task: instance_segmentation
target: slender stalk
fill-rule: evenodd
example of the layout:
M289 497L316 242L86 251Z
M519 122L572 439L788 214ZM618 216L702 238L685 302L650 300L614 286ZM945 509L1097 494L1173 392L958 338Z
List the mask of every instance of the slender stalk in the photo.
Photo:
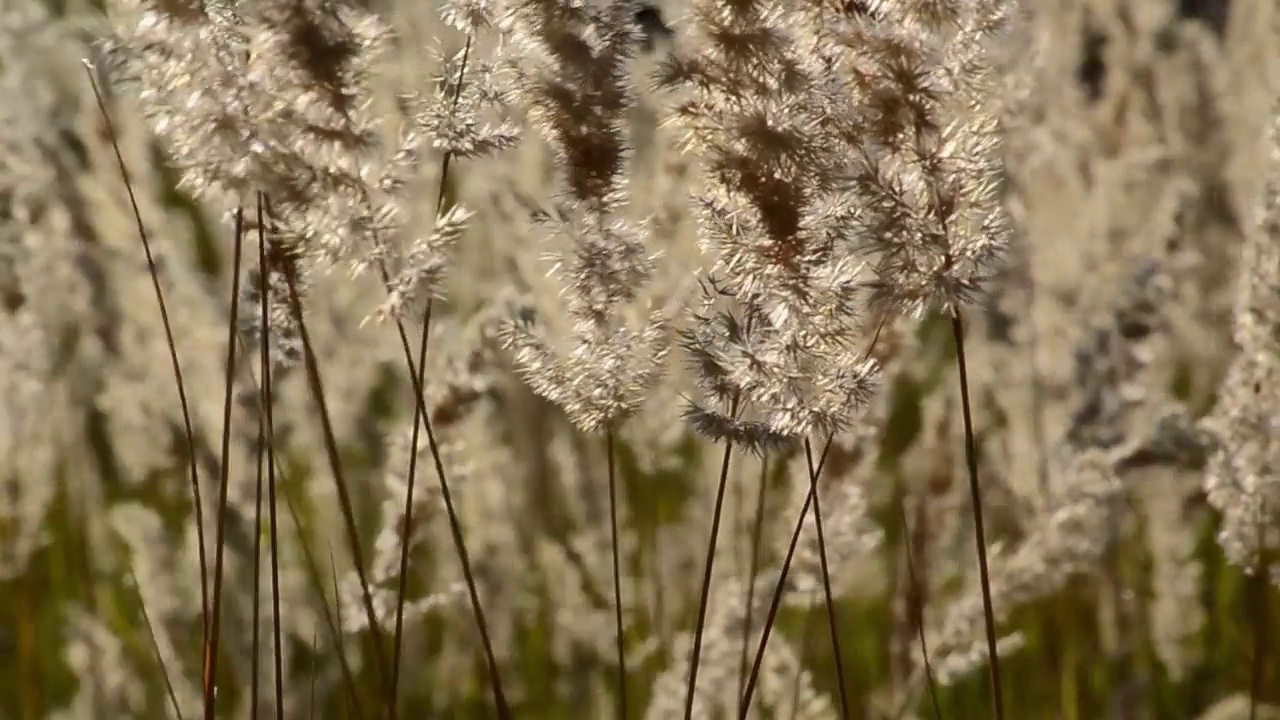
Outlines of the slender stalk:
M700 597L691 658L684 719L692 720L697 677L708 608L715 553L723 509L733 446L732 441L726 439L722 460L716 497L713 512L712 522Z
M499 720L510 720L511 712L502 687L498 666L471 561L440 453L430 414L426 409L423 388L414 369L423 367L423 361L414 366L409 350L407 334L401 321L397 321L397 326L410 368L419 415L426 433L434 467L441 484L441 494L449 521L451 534L460 563L485 655L491 682L491 687ZM419 357L424 356L425 344L420 347Z
M338 583L338 575L335 556L331 542L327 547L330 570L330 587L334 598L337 638L344 638L347 633L344 626L342 605ZM360 700L359 692L354 687L348 699L357 710L357 715L359 714Z
M327 459L332 473L339 502L346 538L361 590L361 598L368 623L369 637L375 670L384 690L389 690L390 686L380 629L363 560L363 553L355 520L354 507L342 467L336 436L325 396L323 381L312 341L304 318L295 267L283 262L282 269L288 291L288 298L293 318L297 324L303 352L304 367L321 426ZM394 698L386 698L389 717L394 720L397 716ZM264 202L267 216L271 217L269 202Z
M745 689L740 704L739 720L746 720L762 666L764 655L771 632L776 622L777 615L786 586L786 582L803 527L811 505L814 501L818 478L824 468L833 439L829 438L820 456L817 466L813 470L809 489L802 506L783 560L762 633Z
M923 589L916 566L913 545L906 511L904 496L903 504L899 504L900 521L901 521L909 584L914 595L910 602L909 610L912 615L912 622L915 626L921 649L923 666L926 677L927 685L936 720L942 720L942 716L935 677L933 672L924 629L923 600L924 596Z
M335 593L335 607L331 609L326 599L326 592L321 577L319 566L310 543L307 538L296 508L288 493L285 496L286 509L290 516L302 555L304 567L313 590L320 602L323 617L337 656L342 677L350 701L355 710L357 720L363 719L354 673L344 650L341 605ZM317 645L313 641L313 649Z
M757 492L755 515L753 524L751 554L749 565L745 623L742 640L739 668L738 686L737 690L738 704L737 712L740 716L743 711L743 700L748 667L749 647L753 622L755 599L755 579L759 573L760 553L763 542L763 530L768 471L768 458L767 454L762 457L760 475Z
M484 651L497 713L500 720L508 720L512 715L503 690L496 658L461 526L456 510L434 432L430 412L426 406L424 390L424 368L432 303L428 301L423 320L424 329L416 365L411 351L407 331L402 320L396 316L395 321L415 395L415 435L420 421L426 432L434 466L441 485L442 495L456 552L458 556ZM398 684L399 667L403 626L404 578L407 565L407 535L403 538L401 550L401 575L402 583L397 601L397 624L393 665L392 691L393 695ZM442 159L441 179L436 200L437 218L442 210L453 156L447 152ZM462 81L474 40L468 35L452 100L455 111L460 97ZM416 476L416 443L415 439L408 480L408 493L411 498ZM385 285L390 283L390 277L384 262L378 265ZM410 507L405 516L406 528L411 521L412 512Z
M496 710L500 720L510 720L511 712L502 687L498 666L472 565L458 514L453 499L429 412L426 408L423 383L419 382L419 376L425 364L426 338L425 333L419 349L419 362L415 365L409 350L407 333L401 321L397 320L397 326L414 386L417 407L416 414L420 417L428 439L428 444L434 467L441 484L441 494L449 521L451 534L459 560L486 658ZM427 319L430 313L430 302L427 312Z
M251 596L252 601L251 648L250 669L250 720L257 720L259 716L260 684L260 612L262 529L263 490L265 470L264 466L265 450L265 427L263 419L260 414L257 437L256 462L255 502L253 524L254 536L253 559L252 565L253 575Z
M276 720L283 720L284 708L283 672L281 652L282 644L279 563L279 535L277 505L277 480L274 441L273 389L270 347L271 327L268 303L269 297L268 268L263 193L257 193L256 213L258 240L261 338L260 347L260 364L262 409L265 431L267 467L268 513L272 602L273 664L276 701Z
M240 285L240 272L243 250L244 212L242 206L236 210L234 225L235 240L233 244L232 283L229 302L230 308L227 329L227 356L224 382L223 421L220 449L220 470L214 552L214 574L212 587L209 635L205 648L203 667L203 700L205 720L213 720L216 714L216 687L221 608L223 592L225 538L230 477L231 451L230 447L237 343L237 334Z
M410 451L400 553L400 575L397 599L395 627L393 643L392 695L398 691L403 640L403 621L407 584L409 541L412 524L413 510L412 497L416 485L418 446L422 418L427 412L424 402L415 402L414 413L414 424L411 432ZM421 397L420 389L425 386L425 357L430 335L430 326L432 314L432 303L428 302L423 317L423 326L416 368L409 349L407 332L397 318L397 324L402 336L406 360L411 378L414 382L415 395ZM442 161L441 177L437 192L436 217L440 215L451 164L451 154L446 152ZM470 37L464 51L453 101L455 110L470 50ZM390 287L390 274L384 261L380 260L380 269L384 286Z
M167 695L177 720L185 720L167 667L164 662L151 618L147 609L145 599L132 564L128 563L128 570L131 582L137 592L141 611L166 690Z
M628 714L627 671L622 605L621 576L619 545L617 487L615 448L616 440L612 426L606 432L606 454L607 458L611 532L615 617L615 628L618 665L619 717L623 720L627 720Z
M391 696L398 697L398 684L401 668L404 622L404 604L407 592L409 547L413 528L413 501L416 479L418 447L423 410L415 403L413 426L410 441L410 452L403 517L399 563L399 574L392 657ZM416 376L416 387L421 387L425 382L425 355L430 334L431 309L429 304L424 317ZM414 372L411 363L409 371Z
M114 124L94 75L92 63L84 61L86 74L110 137L115 157L125 185L157 299L178 391L187 439L197 537L202 603L203 694L206 720L212 720L215 700L218 613L220 603L222 546L229 461L230 406L233 381L235 350L235 328L238 308L239 268L242 246L243 209L238 209L236 219L236 237L228 353L228 366L225 392L219 512L213 595L211 603L208 585L207 559L204 542L204 525L193 427L171 323L159 281L157 268L126 164L123 158Z
M138 235L143 249L159 310L179 399L188 447L188 461L191 481L194 513L195 517L202 606L202 646L208 643L209 615L208 569L204 539L204 528L199 475L193 425L182 372L171 322L158 275L158 270L152 251L149 237L142 219L130 176L119 145L115 127L93 72L94 66L86 60L84 66L100 112L103 118L129 199Z
M839 642L839 630L834 598L831 586L820 502L820 494L817 484L818 477L814 463L811 441L806 437L804 446L810 486L809 493L813 499L815 527L818 544L820 567L830 635L832 645L842 717L846 720L850 719L850 708L844 673L842 654ZM832 445L829 437L824 453Z
M996 720L1005 720L1001 678L997 646L995 619L991 594L981 490L979 481L975 433L974 435L964 339L964 328L961 312L958 307L951 310L951 321L956 349L956 357L961 396L965 439L965 449L974 522L975 540L977 547L983 603L985 629L989 659L989 675Z

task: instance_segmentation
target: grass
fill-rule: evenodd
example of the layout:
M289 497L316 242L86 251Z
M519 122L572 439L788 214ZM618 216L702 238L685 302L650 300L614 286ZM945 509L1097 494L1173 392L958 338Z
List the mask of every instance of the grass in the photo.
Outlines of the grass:
M416 339L401 318L395 319L413 408L412 448L424 435L433 461L425 476L412 453L402 523L393 632L385 638L368 565L373 527L362 519L376 494L359 481L362 458L342 445L326 398L327 367L313 344L292 261L274 240L269 195L259 194L254 208L239 208L235 221L218 473L201 472L182 369L171 324L148 233L106 104L95 87L155 290L159 322L165 330L183 428L173 428L175 467L143 482L121 483L115 450L89 415L91 446L78 449L103 479L101 498L90 498L65 478L48 478L58 486L42 546L19 576L0 579L0 657L11 658L14 672L0 674L0 718L46 718L72 701L84 678L113 677L107 662L139 669L135 716L150 719L180 706L179 674L198 677L204 719L228 716L243 697L304 696L307 718L419 717L577 720L593 688L607 688L619 717L643 717L665 662L637 649L657 628L641 612L627 633L621 607L623 565L660 558L656 528L689 513L704 454L721 458L699 591L671 588L698 601L684 613L694 631L692 664L682 705L690 719L731 472L741 448L691 445L676 469L652 477L641 471L636 450L610 429L603 445L608 483L612 584L590 598L601 608L611 605L616 663L595 661L578 649L558 654L551 584L570 579L537 576L538 567L515 581L534 590L539 606L514 622L514 648L500 656L481 593L486 558L472 554L426 397L427 354L434 307L429 302ZM1099 569L1050 597L1019 607L1000 629L1019 632L1026 644L1014 655L947 686L935 681L930 662L928 691L913 710L921 718L1191 719L1220 698L1243 691L1256 705L1280 703L1280 661L1268 639L1280 593L1225 562L1215 540L1216 520L1207 512L1196 515L1199 533L1194 560L1204 568L1196 591L1207 621L1192 643L1201 650L1181 678L1170 677L1157 649L1151 550L1133 527L1121 533ZM750 595L746 625L765 628L759 646L743 641L738 662L738 714L744 718L759 684L769 635L786 638L799 653L819 692L837 700L841 718L870 718L869 708L888 708L884 689L902 681L894 634L904 621L923 647L925 620L941 610L927 602L912 545L915 518L904 505L912 452L926 432L925 399L956 365L964 433L963 480L969 488L983 599L986 649L994 655L997 618L989 586L988 547L1000 533L998 516L987 525L983 509L1010 510L982 494L980 463L983 435L972 409L962 317L956 312L948 334L941 319L922 325L920 354L934 367L922 377L895 379L876 473L895 490L878 499L873 510L885 534L883 564L886 588L908 588L906 602L891 591L836 596L828 572L819 488L831 445L803 444L810 487L801 517L814 506L822 571L822 608L785 607L780 585L761 618ZM283 276L303 349L302 369L323 441L324 457L294 457L277 444L270 400L261 402L253 542L252 682L239 683L242 656L222 642L229 621L222 602L232 576L225 574L235 391L249 385L262 401L274 394L269 345L254 359L237 336L243 241L249 237L260 264ZM206 538L202 503L175 503L163 485L178 482L217 498L212 547L198 546L200 621L173 637L184 668L168 667L156 616L143 604L131 558L94 548L106 522L99 509L132 500L154 509L173 534L191 524ZM407 628L404 603L412 585L407 538L415 527L413 495L416 482L439 482L452 548L430 548L429 563L459 562L476 639L470 658L442 667L443 637L463 621L460 613L428 614ZM291 530L305 553L301 565L323 620L310 647L293 647L292 668L272 653L272 685L260 684L264 622L276 647L301 644L280 630L292 608L281 605L281 543ZM71 658L63 650L75 610L86 609L119 646L120 659L97 651ZM351 619L338 604L339 555L352 565L360 588L361 644L344 640ZM340 525L326 528L299 487L331 481ZM763 466L751 533L751 575L760 565L769 468ZM550 528L564 522L548 497L545 505L525 508L526 514ZM436 212L446 210L451 158L444 156ZM641 541L637 556L622 559L617 538L629 532ZM270 577L270 616L259 613L263 561ZM316 668L335 658L340 679L320 681ZM797 525L782 565L785 578L801 527ZM264 283L259 322L270 327ZM372 402L378 421L391 419L391 409ZM246 230L248 214L256 215L256 239ZM451 689L445 702L433 693L444 682ZM619 506L627 509L627 526L619 527ZM308 683L285 687L285 675Z

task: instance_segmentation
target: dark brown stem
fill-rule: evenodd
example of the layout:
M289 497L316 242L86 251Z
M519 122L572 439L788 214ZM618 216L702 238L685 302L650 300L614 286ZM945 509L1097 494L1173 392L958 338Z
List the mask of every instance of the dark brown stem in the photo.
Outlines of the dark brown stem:
M312 547L302 525L299 515L291 497L286 493L284 497L287 510L293 525L309 582L319 601L327 630L339 663L341 676L357 720L363 720L358 691L353 670L344 650L344 634L342 624L341 602L335 593L334 607L330 608L329 604L326 600L326 591L321 578L321 572ZM312 647L313 652L319 652L314 641Z
M768 458L767 454L762 457L760 478L758 483L755 514L753 524L751 554L749 565L745 623L742 640L737 693L739 714L743 713L743 700L748 667L749 647L754 618L755 592L755 579L759 572L760 552L763 542L764 515L768 473Z
M158 275L158 269L152 253L149 237L142 219L130 176L119 145L115 128L90 64L85 62L86 72L99 109L107 129L115 156L129 199L139 238L143 248L148 270L156 297L180 404L188 447L188 457L196 530L202 606L202 646L208 643L209 608L208 569L204 539L204 528L199 476L193 427L184 381L171 322Z
M407 333L402 322L397 319L397 327L410 369L410 376L413 381L418 413L426 433L434 467L441 484L441 495L444 503L452 537L464 577L490 675L491 687L499 720L511 720L511 711L503 690L496 658L479 594L478 586L458 515L441 457L430 414L426 407L423 386L418 380L418 369L423 366L425 362L414 363L409 349ZM419 349L420 360L425 356L425 338Z
M433 428L431 415L426 405L424 391L424 369L432 304L429 300L424 315L424 329L419 348L418 359L415 364L404 322L397 315L395 322L415 395L415 438L420 418L421 424L426 433L434 467L440 482L442 495L456 552L458 556L484 651L497 713L500 720L509 720L511 712L502 687L497 661L466 544ZM403 540L401 551L402 584L397 603L396 649L393 674L393 688L398 682L401 643L404 594L403 578L407 563L408 535ZM441 180L438 190L436 204L437 217L442 212L452 160L452 156L446 152L442 161ZM467 37L457 83L454 89L453 107L456 111L462 86L462 80L473 42L472 37ZM416 474L416 440L412 450L408 490L411 498ZM384 283L389 283L390 276L385 264L379 264ZM405 517L405 527L410 526L412 514L410 504Z
M258 720L260 695L260 649L261 639L260 628L261 562L262 540L261 525L262 521L265 448L266 441L264 420L260 413L256 441L255 502L253 520L253 547L251 603L252 607L250 675L250 720Z
M726 440L722 460L715 503L699 602L691 659L684 718L688 720L692 720L697 677L709 601L714 561L733 447L732 440ZM736 413L737 405L735 400L731 415Z
M978 554L989 665L989 675L996 720L1005 720L1001 678L997 648L996 625L991 594L981 490L978 474L976 442L973 424L964 340L964 328L961 312L958 307L951 310L951 321L956 349L956 357L962 403L966 457L974 523L975 539Z
M409 551L413 530L413 497L416 484L418 449L422 414L421 404L415 404L413 425L410 441L410 452L400 541L399 574L392 656L391 694L393 698L398 697L398 683L400 675L403 646L404 614L404 605L407 593ZM430 303L425 312L415 379L415 387L422 387L425 382L425 356L430 337L431 309ZM410 372L415 373L411 362Z
M374 667L384 689L389 690L390 682L378 621L363 560L363 554L355 519L354 507L343 470L336 436L325 396L323 382L313 344L304 318L295 267L283 262L282 273L286 282L291 313L297 325L303 352L304 367L322 431L325 450L338 498L346 538L361 590L361 596L367 620ZM386 698L389 717L394 720L397 715L394 698ZM271 216L269 205L266 213Z
M209 632L203 663L203 699L205 720L213 720L216 714L216 686L218 650L220 635L220 615L222 599L225 541L231 454L230 441L236 360L240 275L243 245L244 213L241 206L236 212L234 226L235 235L232 268L232 286L230 294L230 308L227 331L227 356L224 386L223 423L220 450L220 479L215 534L214 563Z
M814 501L817 482L825 466L832 443L830 436L812 473L810 485L796 523L783 561L762 632L762 636L758 646L746 687L740 705L739 720L746 720L754 691L759 679L766 647L777 617L790 569L810 506Z
M804 444L810 487L809 492L813 499L815 527L818 544L820 567L830 635L832 645L842 717L846 720L850 718L850 708L840 645L837 613L831 585L820 501L820 494L817 483L818 477L814 463L811 443L807 437ZM829 436L824 453L831 447L831 440Z
M260 361L262 416L265 432L269 535L272 602L273 660L276 720L283 720L284 702L282 655L281 606L279 571L279 542L276 459L274 448L273 386L270 348L271 328L269 308L269 280L263 194L257 193L256 214L258 243L261 338L260 336Z
M621 720L627 720L628 714L627 671L622 605L621 570L619 544L616 464L615 451L615 439L613 429L609 428L606 432L606 436L612 553L615 613L615 625L618 666L618 685L620 716Z

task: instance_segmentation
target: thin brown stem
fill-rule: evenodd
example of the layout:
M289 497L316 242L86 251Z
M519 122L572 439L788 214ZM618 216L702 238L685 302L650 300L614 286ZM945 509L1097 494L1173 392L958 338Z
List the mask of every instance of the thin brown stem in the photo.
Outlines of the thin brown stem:
M343 609L338 582L338 574L334 550L330 542L327 547L330 570L330 588L334 598L337 637L342 638L346 636L343 618ZM359 692L354 687L349 699L359 715L360 699Z
M337 656L340 672L350 700L358 720L363 719L357 686L354 679L354 673L344 650L341 610L341 603L336 593L334 600L335 607L331 609L326 599L326 591L321 578L321 571L293 501L286 492L285 497L286 508L291 519L298 542L308 579L320 603L323 617ZM317 644L313 641L313 651Z
M163 659L152 621L146 606L141 587L136 576L132 563L130 561L128 568L131 583L137 592L141 611L166 690L167 695L177 720L185 720L167 667Z
M851 717L841 649L839 642L839 631L837 614L831 585L820 501L821 495L817 485L818 477L814 463L811 442L807 437L804 444L810 487L809 491L813 499L815 527L818 544L820 568L837 680L838 693L841 705L842 717L846 720ZM832 446L830 435L824 452Z
M942 716L935 677L933 672L926 639L924 625L923 603L924 593L915 562L915 557L905 505L905 497L903 503L899 504L900 522L901 522L909 586L913 596L909 601L909 611L916 629L921 649L923 668L926 676L927 686L936 720L942 720Z
M393 698L398 696L398 683L401 669L404 623L404 604L407 593L409 552L413 528L413 501L415 488L422 410L420 404L415 404L413 425L410 441L410 451L401 536L401 544L399 562L399 573L392 656L391 694ZM429 304L424 319L418 363L416 371L416 387L421 387L425 382L425 355L430 334L431 309ZM410 372L414 371L411 363Z
M297 511L289 497L285 495L286 506L291 516L308 577L321 603L321 610L335 648L346 686L354 704L357 720L363 717L357 699L358 694L350 664L343 649L342 634L335 623L334 616L325 599L325 591L310 545L305 536ZM268 404L265 408L266 445L268 464L269 523L271 530L273 566L273 609L277 648L281 647L279 621L282 616L280 610L278 564L276 556L280 536L277 519L278 495L277 478L283 479L287 477L276 456L272 405ZM247 382L255 394L273 399L271 370L269 362L261 384L253 376L250 368L244 368ZM283 683L282 658L276 654L276 686L277 698L283 698ZM259 222L259 263L265 266L263 254L265 246L265 225ZM265 195L258 193L260 222L265 204ZM283 699L277 703L277 719L283 714ZM269 337L269 313L268 320L264 325L264 336ZM240 348L246 356L250 350L243 344ZM313 638L312 648L316 647L317 638Z
M451 534L460 563L486 659L497 713L500 720L510 720L511 712L502 687L498 666L471 561L444 467L430 414L425 405L425 396L422 383L418 382L418 373L414 368L421 368L425 363L425 337L419 351L420 361L415 365L409 350L407 334L402 322L397 319L397 327L411 372L418 412L428 439L428 444L434 467L441 484L441 493L450 527Z
M755 515L753 523L751 553L749 565L745 623L741 645L737 694L738 700L737 712L740 716L743 711L743 699L747 675L751 632L753 627L755 599L755 579L759 573L760 553L763 542L764 515L768 473L768 455L764 454L761 461L761 469L757 492Z
M833 440L830 436L811 475L811 481L790 539L779 574L750 674L740 705L739 720L746 720L755 688L758 682L769 637L776 621L787 579L809 509L814 500L817 481L825 466Z
M951 321L956 349L956 358L962 403L966 460L974 521L975 540L977 547L983 603L985 629L989 659L989 675L996 720L1004 720L1003 695L997 645L995 616L991 594L981 490L978 474L976 442L973 425L964 338L964 328L961 312L958 307L951 310Z
M291 312L297 325L303 352L304 367L321 426L326 454L337 492L346 538L361 590L361 598L366 616L375 671L384 689L389 690L390 684L380 629L363 560L363 553L355 520L354 507L341 462L336 435L328 408L318 361L304 317L295 269L288 263L282 263L282 273L286 283ZM393 720L397 717L395 699L388 697L388 716ZM269 203L266 215L271 216Z
M208 570L204 539L204 526L195 438L189 405L172 326L159 277L158 268L153 255L148 234L144 225L129 173L120 148L114 124L93 72L93 66L85 60L85 69L100 112L103 118L129 199L138 235L142 245L160 314L181 409L188 448L188 460L192 490L193 505L197 534L197 546L201 593L202 646L208 643L209 609Z
M259 347L261 384L260 393L265 433L265 445L267 468L268 513L272 602L273 660L276 720L283 720L284 706L281 612L279 565L279 536L277 505L277 478L274 445L274 421L273 406L274 400L271 365L271 327L269 307L269 280L263 194L258 192L256 213L258 242L261 338Z
M627 671L622 603L621 578L621 568L619 546L616 461L615 454L615 438L613 428L608 428L605 439L608 473L614 596L616 645L618 664L619 717L623 720L627 720L628 713Z
M500 720L507 720L511 714L502 686L497 661L462 530L435 437L430 412L426 406L424 390L424 369L432 305L428 300L423 322L424 328L415 364L404 322L397 316L395 321L415 395L415 418L413 448L410 463L407 493L411 499L416 476L416 443L419 421L426 432L434 466L440 482L452 537L461 566L486 659L495 706ZM401 586L397 601L392 681L393 697L398 683L402 645L404 590L403 582L407 565L408 534L402 539L401 556ZM452 161L451 153L445 153L442 162L441 177L436 200L436 217L442 213ZM467 37L452 100L452 109L456 111L473 42L472 37ZM379 262L383 283L389 287L390 275L384 262ZM411 526L412 506L406 499L405 528Z
M265 425L260 414L257 437L256 459L255 504L253 522L254 539L252 568L253 574L251 595L252 601L250 691L250 720L257 720L259 716L260 684L260 604L261 582L262 520L265 446Z
M229 303L230 307L227 328L227 356L224 382L223 421L220 449L220 471L214 547L214 562L209 634L205 649L203 668L203 700L205 720L213 720L216 714L216 687L220 633L220 620L223 591L225 539L230 478L232 413L236 364L237 336L241 265L243 252L244 218L243 207L238 207L235 215L232 272L232 284Z
M715 554L723 510L733 447L732 440L726 440L722 459L709 539L701 590L691 658L684 719L692 720L698 671L709 601ZM736 414L737 404L736 399L730 414Z

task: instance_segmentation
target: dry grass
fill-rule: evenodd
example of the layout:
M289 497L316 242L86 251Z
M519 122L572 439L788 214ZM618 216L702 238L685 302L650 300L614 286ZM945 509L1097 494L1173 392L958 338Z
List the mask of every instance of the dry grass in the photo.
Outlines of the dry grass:
M0 310L0 659L0 718L495 718L1257 720L1280 714L1280 652L1272 641L1280 592L1280 395L1280 123L1280 15L1265 3L1080 0L1048 4L965 0L697 0L653 6L601 1L109 0L103 5L0 0Z

